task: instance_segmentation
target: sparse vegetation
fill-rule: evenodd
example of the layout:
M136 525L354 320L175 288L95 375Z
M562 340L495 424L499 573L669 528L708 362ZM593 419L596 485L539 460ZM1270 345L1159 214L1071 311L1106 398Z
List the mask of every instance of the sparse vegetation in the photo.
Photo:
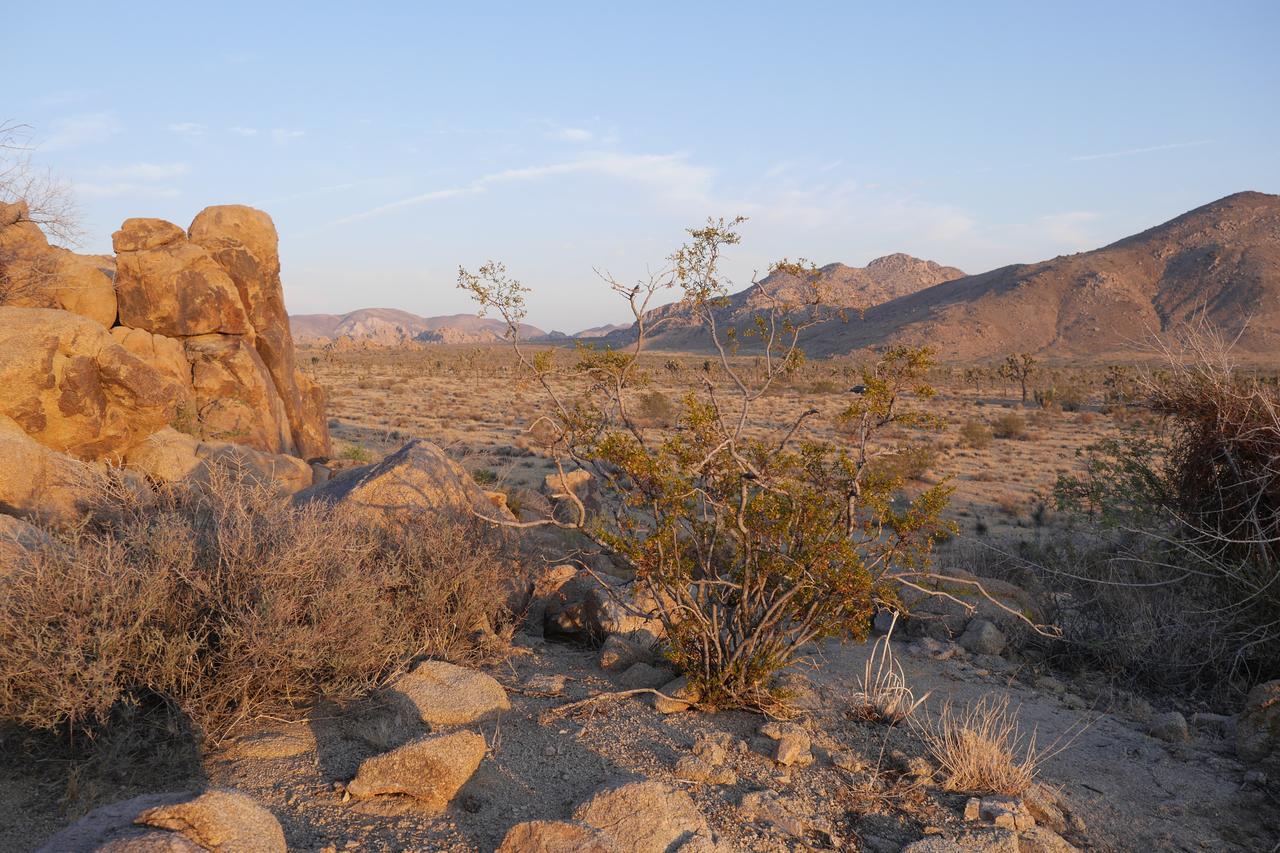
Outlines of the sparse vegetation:
M699 688L705 704L723 706L770 705L769 678L811 640L837 634L865 638L874 607L897 602L894 582L923 567L937 535L948 527L940 518L950 487L934 486L898 507L892 498L902 480L880 464L895 448L872 443L886 428L936 428L939 419L904 403L908 395L925 400L935 392L924 380L933 361L925 350L892 349L861 371L863 392L837 416L850 443L842 448L819 440L808 427L819 413L814 408L773 429L755 412L755 403L802 363L797 339L815 317L806 311L817 304L816 294L800 304L775 301L744 334L716 334L717 370L728 377L732 390L723 398L711 382L685 396L679 429L652 439L636 424L636 389L646 378L637 365L645 343L649 299L672 286L708 321L727 289L718 267L723 248L738 243L737 221L719 220L695 230L664 272L637 285L610 283L630 304L639 335L631 352L580 350L574 365L558 368L550 352L526 356L516 340L516 355L551 400L556 462L590 469L623 500L611 516L590 517L579 501L575 521L562 523L582 531L632 567L655 601L666 632L667 654ZM524 318L524 288L492 261L474 274L462 269L458 280L484 307L497 311L514 331ZM741 338L755 338L765 353L749 375L729 357ZM588 396L569 402L559 384L576 379L588 379ZM804 265L785 262L774 267L811 282L816 272Z
M461 660L483 654L471 632L495 616L500 563L478 530L439 518L423 525L386 527L347 511L292 505L271 492L217 479L207 490L166 492L151 504L117 501L103 508L100 524L53 538L52 544L21 560L8 575L0 602L0 722L65 733L77 739L94 738L121 707L173 709L199 734L214 740L261 713L300 714L317 697L339 700L361 695L402 663L422 654Z
M979 794L1020 795L1027 791L1035 780L1039 765L1046 756L1037 746L1035 732L1021 731L1016 709L1010 707L1008 697L988 695L960 708L949 702L945 703L935 718L918 726L930 756L939 767L944 789Z
M971 448L979 450L986 448L993 440L994 434L990 426L986 422L971 417L963 423L960 429L960 435L963 442Z
M995 419L992 425L992 433L996 438L1003 439L1024 440L1029 436L1026 420L1020 413L1010 411L1000 415Z

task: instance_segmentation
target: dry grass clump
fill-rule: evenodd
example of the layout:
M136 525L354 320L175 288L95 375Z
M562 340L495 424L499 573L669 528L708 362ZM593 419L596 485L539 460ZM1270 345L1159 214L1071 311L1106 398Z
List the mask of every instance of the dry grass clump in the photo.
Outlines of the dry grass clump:
M1038 766L1048 755L1036 746L1035 731L1026 734L1021 731L1015 709L1010 709L1008 697L988 695L959 709L949 702L943 706L936 718L919 726L927 751L942 773L944 789L980 794L1020 795L1030 788L1036 777Z
M864 666L864 672L858 680L858 691L854 697L854 712L864 719L893 725L910 717L927 700L929 693L916 697L906 678L904 670L896 658L891 643L892 634L897 622L898 615L895 611L889 631L874 644L872 651Z
M321 696L339 701L362 694L408 660L421 654L456 659L481 653L472 631L495 614L500 565L495 550L464 525L438 518L413 526L383 527L341 508L294 506L265 491L222 479L203 491L169 491L152 504L117 506L111 521L56 537L50 546L23 559L8 575L0 601L0 723L92 737L124 706L163 702L186 718L198 733L217 740L238 722L269 710L281 714Z
M996 418L992 425L992 431L995 437L1001 439L1008 439L1025 440L1028 436L1027 424L1023 416L1015 412L1008 412Z
M990 426L983 421L974 418L970 418L964 422L960 428L960 436L963 442L968 446L975 449L984 449L990 445L994 435Z

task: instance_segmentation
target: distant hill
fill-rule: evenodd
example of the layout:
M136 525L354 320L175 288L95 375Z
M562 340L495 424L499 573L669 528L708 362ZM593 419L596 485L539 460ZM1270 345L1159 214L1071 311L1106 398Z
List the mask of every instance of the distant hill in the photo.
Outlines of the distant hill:
M324 344L342 340L350 343L378 346L395 346L411 342L428 343L483 343L500 341L507 327L502 321L469 314L423 317L399 309L370 308L356 310L343 315L317 314L290 316L290 328L297 343ZM536 327L523 325L520 334L527 339L543 338L546 334Z
M804 345L810 355L835 354L892 343L931 344L946 359L976 359L1022 350L1052 357L1104 358L1137 353L1155 336L1168 331L1200 314L1231 336L1245 330L1236 348L1243 353L1280 354L1280 196L1244 191L1193 210L1170 221L1099 249L1033 264L1015 265L953 280L874 306L861 319L833 320L812 329Z
M877 258L861 268L834 262L820 268L817 284L825 305L832 309L861 310L965 275L962 270L899 253ZM768 310L771 298L795 302L803 301L807 289L799 279L784 273L774 273L748 288L729 297L726 305L717 310L716 323L719 328L750 326L753 316ZM656 349L679 350L702 350L711 344L699 317L685 304L678 302L652 310L647 318L650 325L659 320L664 321L649 338L649 346ZM634 341L636 331L632 325L607 334L605 340L611 346L621 346Z
M601 338L613 332L628 329L630 324L610 324L583 329L570 337L581 339Z

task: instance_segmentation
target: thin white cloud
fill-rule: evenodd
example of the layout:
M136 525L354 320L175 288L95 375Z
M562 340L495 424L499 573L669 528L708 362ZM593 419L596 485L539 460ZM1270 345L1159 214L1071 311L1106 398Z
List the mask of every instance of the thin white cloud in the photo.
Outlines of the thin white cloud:
M1148 153L1199 146L1209 144L1214 140L1198 140L1193 141L1163 144L1152 146L1094 154L1073 156L1069 159L1073 162L1088 161L1133 156Z
M1065 246L1084 248L1091 246L1097 239L1092 230L1087 227L1101 218L1101 214L1093 211L1071 211L1043 216L1039 221L1039 230L1050 239Z
M163 164L141 162L120 166L104 166L93 171L94 177L103 180L154 182L165 181L184 176L190 172L190 165L180 162Z
M75 193L84 197L108 198L121 197L148 198L172 198L180 195L180 190L174 187L125 181L112 183L84 182L76 182L72 186Z
M235 126L230 128L230 132L245 137L252 137L258 135L259 132L257 128L241 126Z
M168 128L170 131L179 135L194 138L203 136L206 131L205 126L199 123L193 122L182 122L170 124Z
M589 130L583 128L571 127L564 127L557 130L551 134L552 138L575 143L584 143L592 141L595 135Z
M467 185L414 195L336 220L333 224L344 224L435 201L480 193L495 185L534 181L555 177L590 174L641 184L662 200L705 207L709 201L712 170L691 163L685 154L657 155L591 154L574 160L538 166L509 169L484 175Z
M95 112L59 119L53 122L51 135L39 146L44 151L67 150L100 143L122 131L122 125L112 112Z
M270 132L272 140L279 145L283 145L306 135L306 131L298 129L275 128Z

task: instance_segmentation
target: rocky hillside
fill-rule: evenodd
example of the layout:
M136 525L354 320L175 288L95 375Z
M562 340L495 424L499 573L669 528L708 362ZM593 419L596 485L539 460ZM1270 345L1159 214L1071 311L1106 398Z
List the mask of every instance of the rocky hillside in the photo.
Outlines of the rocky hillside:
M875 259L862 269L835 262L822 267L817 284L824 306L831 309L861 310L965 275L960 269L898 253ZM750 326L754 316L768 309L773 299L791 303L803 303L807 298L808 286L787 273L774 273L748 288L730 296L726 305L717 312L717 323L721 328ZM648 319L651 325L661 320L661 326L649 340L652 348L672 350L703 350L710 345L700 321L686 305L674 303L651 311ZM633 326L607 334L605 339L610 345L620 346L634 341L635 331Z
M73 521L113 466L141 475L133 484L204 477L215 467L233 468L292 492L312 484L312 469L305 460L327 457L331 451L323 391L298 370L282 292L276 230L267 214L241 205L204 209L186 229L159 219L128 219L113 236L114 256L82 256L49 246L23 204L0 205L0 471L0 513L49 522Z
M340 315L323 314L293 315L288 320L298 343L317 344L336 344L340 346L397 346L413 343L486 343L500 341L506 328L503 321L469 314L423 317L399 309L367 308ZM524 325L521 331L522 337L529 339L544 337L546 333L536 327Z
M1230 335L1241 334L1238 351L1257 355L1275 352L1280 342L1280 196L1245 191L1213 202L1141 233L1096 250L1032 264L1010 266L954 280L881 304L847 322L831 321L811 331L806 350L813 355L835 354L895 342L934 344L944 358L967 359L997 356L1013 351L1028 351L1048 356L1101 358L1131 355L1148 345L1152 336L1168 332L1202 312L1209 321Z

